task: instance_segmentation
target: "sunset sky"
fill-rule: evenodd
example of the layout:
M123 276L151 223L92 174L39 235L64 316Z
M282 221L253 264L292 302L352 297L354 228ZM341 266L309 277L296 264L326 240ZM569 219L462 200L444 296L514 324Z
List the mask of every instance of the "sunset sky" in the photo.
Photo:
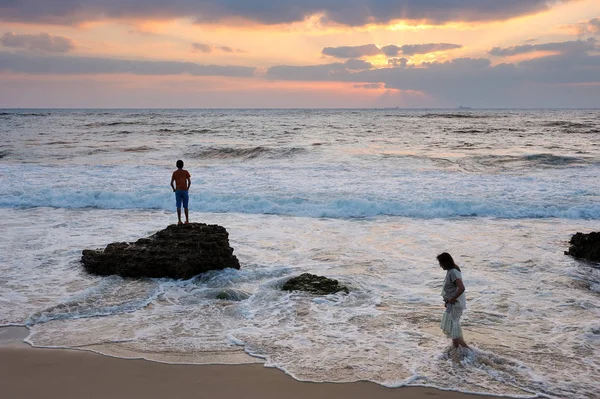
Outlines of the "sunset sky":
M0 107L216 108L359 107L528 107L600 107L600 0L306 0L302 1L284 0L0 0Z

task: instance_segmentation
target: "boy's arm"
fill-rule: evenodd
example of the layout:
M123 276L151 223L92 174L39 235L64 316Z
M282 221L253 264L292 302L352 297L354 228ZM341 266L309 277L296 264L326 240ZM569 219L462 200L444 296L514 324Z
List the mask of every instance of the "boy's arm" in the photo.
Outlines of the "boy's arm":
M176 191L175 188L174 184L173 184L175 180L175 177L173 173L170 184L173 191Z
M191 185L191 178L188 174L187 181L187 188L189 191L189 189Z

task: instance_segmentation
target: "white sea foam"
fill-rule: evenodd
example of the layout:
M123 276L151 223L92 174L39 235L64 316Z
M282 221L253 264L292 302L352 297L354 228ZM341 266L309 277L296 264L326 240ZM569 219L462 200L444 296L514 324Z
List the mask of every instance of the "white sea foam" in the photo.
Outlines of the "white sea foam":
M77 245L92 247L139 237L168 223L174 215L156 211L72 210L55 209L44 213L60 230L71 234L56 235L49 244L46 231L35 225L13 227L15 234L28 237L32 259L23 263L11 262L10 279L18 283L12 288L33 303L28 307L0 301L0 313L10 316L9 324L28 324L32 332L29 341L38 346L71 347L126 357L140 357L169 362L243 361L237 354L244 351L299 379L314 381L343 381L370 380L387 386L418 385L526 397L536 393L557 397L566 395L585 398L596 388L592 372L600 356L597 347L600 302L595 292L569 281L584 273L580 264L561 254L556 247L564 239L555 221L471 219L448 221L386 218L375 220L335 220L257 215L192 213L193 219L227 226L232 244L242 263L242 269L213 272L186 281L86 277L77 263L78 251L54 252L43 248L71 247L70 239L79 236ZM458 361L444 349L447 344L438 327L441 310L439 295L444 272L435 264L435 253L451 249L463 268L469 303L463 326L467 340L479 350L475 357ZM320 297L278 290L287 277L306 271L336 278L351 289L351 293ZM39 209L0 210L0 215L8 226L42 213ZM250 295L241 301L215 300L216 290L237 289ZM593 221L560 222L561 229L573 231L589 229ZM41 255L57 261L50 267L30 268ZM2 253L14 253L22 242L18 239L2 244ZM18 280L18 276L28 273L36 278ZM559 369L552 366L553 361L563 364Z

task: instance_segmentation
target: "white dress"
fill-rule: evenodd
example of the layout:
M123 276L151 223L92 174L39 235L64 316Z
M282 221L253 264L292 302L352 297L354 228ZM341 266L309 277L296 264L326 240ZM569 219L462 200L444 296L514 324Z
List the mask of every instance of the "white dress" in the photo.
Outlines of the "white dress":
M457 299L455 303L448 304L442 316L441 328L448 338L462 338L463 336L460 321L463 311L466 307L466 298L463 292ZM441 295L446 300L453 298L458 288L456 284L457 279L462 279L461 273L455 269L451 269L447 271Z

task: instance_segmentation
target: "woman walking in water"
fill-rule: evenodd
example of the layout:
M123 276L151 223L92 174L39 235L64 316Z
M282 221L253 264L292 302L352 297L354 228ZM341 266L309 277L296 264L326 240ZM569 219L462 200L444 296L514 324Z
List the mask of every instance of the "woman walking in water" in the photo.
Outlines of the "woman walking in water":
M442 295L446 309L442 316L441 327L446 336L452 339L453 345L456 349L460 346L467 348L469 347L464 340L460 323L460 318L466 306L465 290L460 269L455 263L453 259L449 253L442 253L436 257L440 266L447 271L442 291Z

